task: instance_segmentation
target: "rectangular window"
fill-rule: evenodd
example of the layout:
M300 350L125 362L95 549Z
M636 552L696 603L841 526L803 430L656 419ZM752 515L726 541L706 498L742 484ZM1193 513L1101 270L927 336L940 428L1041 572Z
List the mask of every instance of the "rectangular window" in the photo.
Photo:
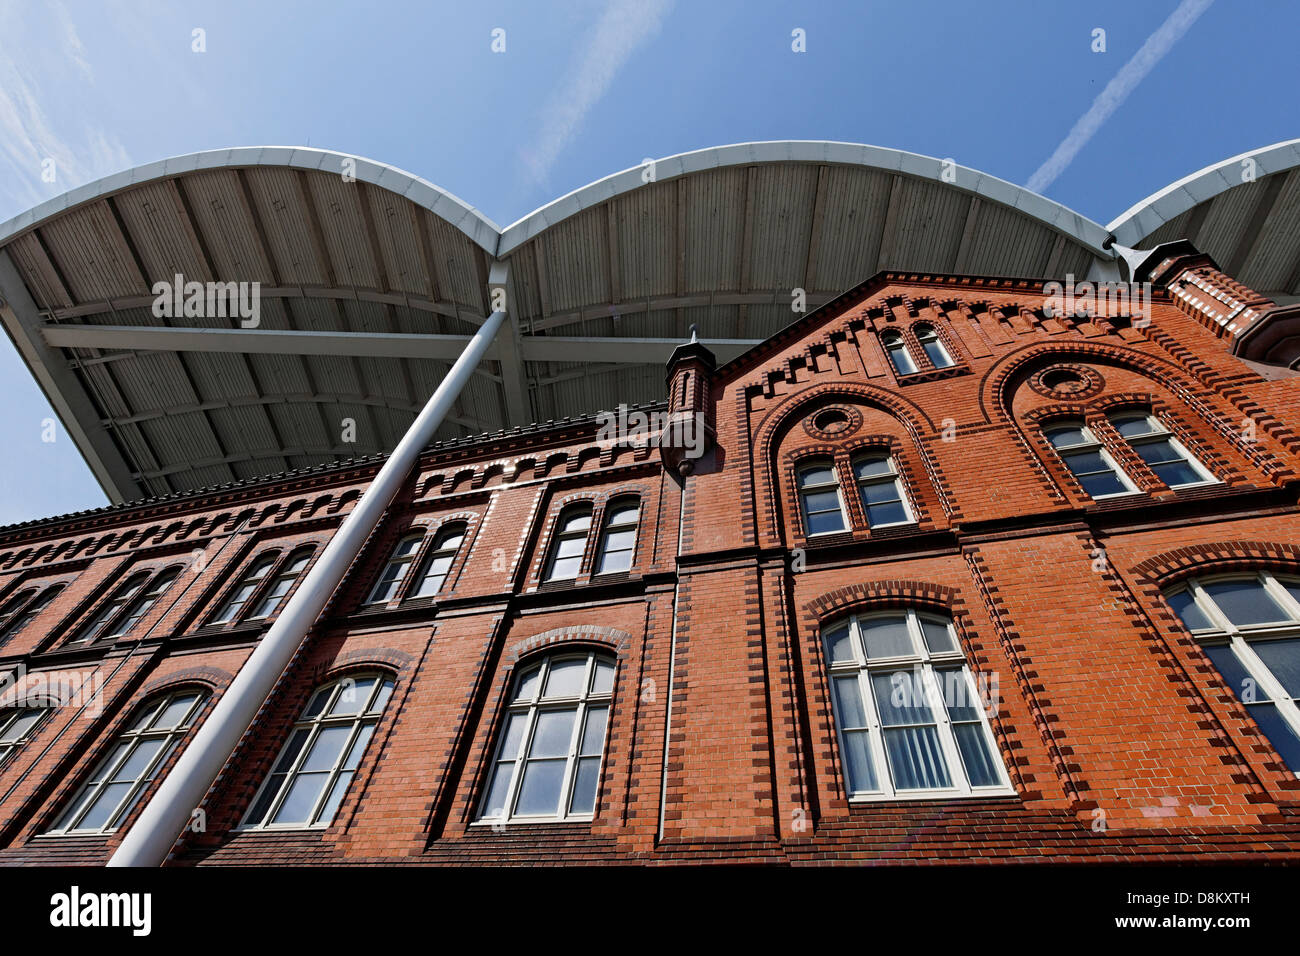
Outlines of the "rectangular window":
M846 786L851 799L864 800L1002 795L1014 793L997 750L984 701L965 662L950 621L934 615L902 610L854 617L829 630L824 636L830 667L833 703Z
M1117 467L1108 454L1082 423L1062 423L1046 430L1046 436L1066 466L1079 482L1085 492L1093 498L1098 498L1131 493L1136 490L1125 474Z

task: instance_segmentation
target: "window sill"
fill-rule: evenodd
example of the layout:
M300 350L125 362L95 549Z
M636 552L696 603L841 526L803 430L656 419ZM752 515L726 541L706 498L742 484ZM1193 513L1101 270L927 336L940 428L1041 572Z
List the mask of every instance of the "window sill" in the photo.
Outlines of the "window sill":
M896 374L896 381L899 386L931 381L963 374L969 374L970 369L963 364L955 364L941 369L925 369L903 375Z
M1019 794L1011 787L999 787L968 792L955 790L933 790L887 794L865 794L849 796L848 801L852 806L886 803L912 803L930 801L970 801L991 798L1001 799L1018 798Z
M469 825L471 829L485 828L489 829L504 828L517 828L533 826L551 826L559 824L589 824L595 821L595 815L571 816L562 818L554 817L519 817L503 820L493 818L476 820Z

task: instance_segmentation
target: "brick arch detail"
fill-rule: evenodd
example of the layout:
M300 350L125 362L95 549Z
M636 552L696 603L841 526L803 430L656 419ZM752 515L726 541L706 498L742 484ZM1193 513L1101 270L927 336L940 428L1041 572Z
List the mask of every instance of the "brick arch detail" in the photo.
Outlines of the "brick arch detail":
M619 629L597 625L576 625L552 629L532 636L513 645L506 657L506 664L514 665L522 659L545 649L559 645L580 643L602 645L612 650L621 658L625 656L632 636Z
M210 691L223 690L233 679L233 675L224 669L213 667L198 667L184 670L157 678L145 684L136 695L137 699L131 706L137 706L142 701L161 692L186 684L202 684Z
M880 388L847 382L839 382L815 386L795 394L772 410L758 427L753 443L758 450L755 463L760 471L763 495L771 529L779 527L779 478L775 456L776 440L796 418L812 407L845 398L853 399L873 405L894 417L906 430L920 458L927 477L944 512L950 519L961 517L960 508L950 495L944 474L923 440L923 434L935 431L933 421L916 405Z
M1017 425L1009 405L1009 387L1026 365L1059 356L1120 366L1147 376L1161 383L1185 407L1193 412L1231 447L1272 479L1290 477L1293 473L1289 466L1254 442L1244 441L1236 422L1197 395L1197 386L1207 387L1206 383L1171 361L1133 349L1093 342L1053 342L1030 345L1005 357L986 372L980 383L979 404L986 421ZM1208 383L1210 390L1222 395L1247 417L1252 415L1230 392L1220 390ZM1266 421L1265 430L1272 433Z
M1300 571L1300 546L1279 542L1236 540L1198 544L1159 554L1140 563L1133 570L1146 581L1163 588L1200 573L1219 573L1236 570L1246 571L1259 569Z
M955 617L964 613L964 603L958 591L951 587L915 580L897 579L856 584L827 592L806 603L803 607L820 622L824 623L835 617L863 610L884 609L890 607L921 607L945 611Z
M341 655L322 671L318 678L318 682L331 681L366 668L377 669L390 672L395 676L400 676L411 664L414 659L412 655L403 651L387 647L358 649Z

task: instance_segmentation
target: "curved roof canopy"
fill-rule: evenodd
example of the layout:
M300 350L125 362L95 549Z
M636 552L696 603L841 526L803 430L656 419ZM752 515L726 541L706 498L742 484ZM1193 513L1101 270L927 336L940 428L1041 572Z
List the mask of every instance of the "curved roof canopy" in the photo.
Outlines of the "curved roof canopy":
M204 152L142 166L71 191L0 226L0 319L112 499L125 500L221 483L391 449L490 307L491 289L505 277L512 325L474 377L439 435L442 439L662 398L664 361L693 325L724 362L791 322L792 290L804 289L809 310L883 269L1046 278L1085 273L1104 252L1105 228L1051 201L987 174L912 153L845 143L770 141L689 152L615 174L554 201L504 229L447 191L391 166L335 152L303 148L261 147ZM260 282L259 325L244 329L237 317L154 315L154 286L178 275L190 282Z

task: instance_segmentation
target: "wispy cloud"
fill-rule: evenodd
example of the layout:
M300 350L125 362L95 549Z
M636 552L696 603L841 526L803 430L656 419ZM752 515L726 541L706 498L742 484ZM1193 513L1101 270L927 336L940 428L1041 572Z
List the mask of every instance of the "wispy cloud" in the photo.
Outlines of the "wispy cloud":
M1183 0L1156 31L1152 33L1137 52L1113 77L1051 155L1026 182L1027 189L1040 193L1055 180L1138 85L1211 4L1214 0Z
M542 127L537 141L522 156L534 181L544 181L559 156L575 134L588 112L606 93L618 72L636 48L657 34L673 0L613 0L603 13L587 46L541 111Z
M80 77L79 85L83 90L94 84L94 73L86 49L66 8L56 0L39 9L50 16L27 17L31 9L10 3L0 3L0 32L6 40L0 51L0 220L82 183L131 165L130 158L120 141L87 115L76 96L47 97L26 67L25 59L46 69L52 61L70 63ZM52 159L54 182L43 181L42 174ZM60 104L56 111L46 110L51 102Z

